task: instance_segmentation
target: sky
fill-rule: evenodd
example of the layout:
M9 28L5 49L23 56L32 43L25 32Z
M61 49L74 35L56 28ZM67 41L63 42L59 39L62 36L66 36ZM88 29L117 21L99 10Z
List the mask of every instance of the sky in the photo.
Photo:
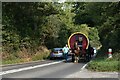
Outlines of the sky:
M58 3L63 3L67 0L59 0Z

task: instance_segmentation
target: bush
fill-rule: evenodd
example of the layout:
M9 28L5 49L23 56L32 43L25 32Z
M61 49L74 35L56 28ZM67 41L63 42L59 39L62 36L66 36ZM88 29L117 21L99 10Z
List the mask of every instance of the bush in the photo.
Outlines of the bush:
M96 71L119 71L118 68L118 61L113 59L101 58L96 58L96 59L90 62L87 67L89 70Z
M4 60L3 59L2 64L13 64L23 62L25 61L22 59L14 59L12 60Z
M35 52L34 50L34 53L28 49L24 48L22 50L18 51L15 52L11 54L12 53L3 53L2 56L3 61L2 59L2 64L11 64L25 62L33 61L47 59L49 56L50 51L45 47L43 46L41 46L37 48Z
M32 58L33 61L46 59L49 57L49 52L41 53L42 52L37 52Z

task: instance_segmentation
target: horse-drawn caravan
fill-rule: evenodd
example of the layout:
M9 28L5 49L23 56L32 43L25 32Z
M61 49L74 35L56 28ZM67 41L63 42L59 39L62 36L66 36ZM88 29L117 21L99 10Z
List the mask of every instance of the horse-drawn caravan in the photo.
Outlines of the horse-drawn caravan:
M88 57L89 54L87 50L88 50L89 45L89 41L88 37L84 34L80 32L76 32L74 33L69 37L68 41L68 45L70 49L71 49L73 54L72 55L72 61L77 62L82 58L82 59L86 60L90 57Z

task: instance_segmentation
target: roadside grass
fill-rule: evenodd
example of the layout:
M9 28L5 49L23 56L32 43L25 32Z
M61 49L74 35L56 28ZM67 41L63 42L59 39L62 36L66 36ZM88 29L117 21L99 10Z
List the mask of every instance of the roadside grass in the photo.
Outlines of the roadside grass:
M49 53L42 53L35 55L30 58L24 58L22 59L18 58L10 60L2 60L2 64L12 64L21 63L28 62L32 61L43 60L48 58Z
M2 60L2 65L9 64L15 64L28 62L35 61L48 59L49 57L50 51L48 49L44 48L43 49L36 51L37 52L31 55L30 54L29 52L24 51L20 51L17 53L15 54L18 56L16 56L13 54L5 55L5 59L3 55ZM7 59L6 57L7 55Z
M32 61L42 60L47 59L49 58L49 54L50 52L49 51L44 53L37 52L36 55L35 54L32 58Z
M106 72L104 71L111 72L115 72L113 71L118 72L120 71L119 66L120 63L119 62L120 57L119 59L120 55L119 53L115 53L113 56L113 58L109 59L108 60L107 56L102 57L104 56L98 56L94 59L88 64L87 69L93 71L99 71Z
M14 59L12 60L2 60L2 64L14 64L24 62L26 62L25 59Z

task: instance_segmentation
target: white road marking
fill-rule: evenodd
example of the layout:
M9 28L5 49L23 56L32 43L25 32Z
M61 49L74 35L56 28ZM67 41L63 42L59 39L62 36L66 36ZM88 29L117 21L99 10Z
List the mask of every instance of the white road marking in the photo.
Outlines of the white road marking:
M77 72L66 76L65 78L75 78L75 75L81 72L82 72L83 68L84 70L85 68L88 64L89 62L85 64L80 70L80 71Z
M82 70L89 64L87 63L80 69Z
M47 66L60 63L66 60L61 60L63 61L59 61L50 63L39 65L27 67L23 68L10 70L6 71L0 72L0 75L3 75L11 73L20 72L21 71L33 69L41 67Z

